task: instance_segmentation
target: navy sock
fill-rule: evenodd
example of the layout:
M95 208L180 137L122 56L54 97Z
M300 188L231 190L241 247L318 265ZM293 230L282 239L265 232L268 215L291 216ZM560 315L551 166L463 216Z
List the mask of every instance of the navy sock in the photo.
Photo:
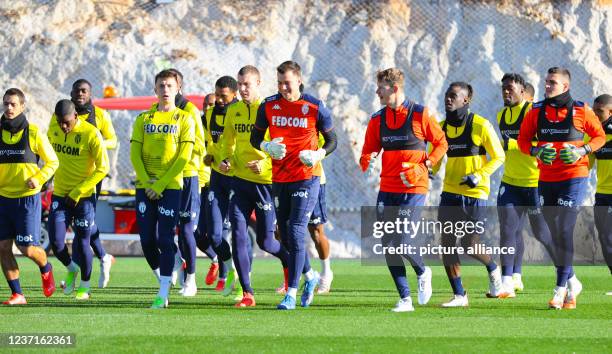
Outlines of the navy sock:
M449 279L451 284L451 286L455 295L465 295L465 293L464 289L462 285L461 277L457 277L455 278L451 278Z
M49 272L52 268L51 264L48 261L47 264L44 266L43 267L39 267L41 274Z
M486 265L486 268L489 273L495 270L496 268L497 270L497 265L492 259L490 263Z
M414 265L412 266L417 276L421 276L425 271L425 267L420 265Z
M502 276L512 276L514 268L513 266L506 266L502 265Z
M9 280L8 279L8 284L13 294L23 294L18 277L17 279Z

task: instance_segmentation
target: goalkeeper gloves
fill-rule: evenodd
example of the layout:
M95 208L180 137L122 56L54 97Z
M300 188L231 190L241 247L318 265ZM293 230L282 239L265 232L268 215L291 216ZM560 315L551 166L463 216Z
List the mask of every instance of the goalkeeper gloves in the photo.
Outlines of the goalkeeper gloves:
M286 145L282 144L283 138L279 137L274 139L271 141L263 141L260 145L260 150L264 151L270 155L272 159L279 160L284 158L286 154Z
M563 147L560 152L560 158L564 164L573 164L585 155L590 152L590 145L585 145L581 147L577 147L571 144L565 143L564 142Z
M470 175L463 176L460 185L466 185L471 188L475 188L478 184L480 180L479 180L478 176L477 176L473 174L468 174Z
M326 156L326 151L321 148L317 150L305 150L301 151L300 150L299 157L302 163L308 167L312 167L314 166Z
M530 151L531 155L535 157L543 163L550 166L555 159L556 157L556 149L552 147L553 145L552 143L548 143L538 147L532 147Z
M376 159L378 154L375 152L370 155L370 158L368 166L365 172L364 172L366 177L370 177L373 173L375 167Z

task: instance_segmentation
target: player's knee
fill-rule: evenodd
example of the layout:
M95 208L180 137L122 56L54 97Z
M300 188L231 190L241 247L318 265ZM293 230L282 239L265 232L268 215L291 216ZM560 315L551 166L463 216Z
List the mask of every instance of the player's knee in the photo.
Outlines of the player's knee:
M34 257L37 253L38 250L36 246L30 246L32 245L27 246L17 245L18 250L25 256L29 258L30 258Z

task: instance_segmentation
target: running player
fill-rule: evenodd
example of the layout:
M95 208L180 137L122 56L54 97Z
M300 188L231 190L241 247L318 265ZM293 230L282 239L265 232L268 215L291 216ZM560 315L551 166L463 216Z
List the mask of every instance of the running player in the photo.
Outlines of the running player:
M295 309L298 283L302 272L306 279L301 299L302 308L309 306L312 302L319 276L310 266L304 243L307 232L308 221L318 197L319 187L319 178L313 175L313 171L324 157L335 150L337 143L330 113L321 101L307 94L301 94L300 87L302 83L301 68L296 62L286 61L277 67L278 94L268 97L259 107L255 124L250 139L252 146L269 154L273 160L272 167L273 192L279 229L283 243L289 252L289 281L287 293L277 308L283 310ZM318 148L318 135L320 131L326 141L322 148ZM265 132L269 129L271 141L264 141Z
M198 227L195 233L195 237L197 248L203 252L212 260L205 278L205 285L211 285L216 281L219 276L224 279L227 277L227 271L224 266L223 262L219 263L217 255L212 246L210 239L207 235L206 231L207 227L205 209L209 187L211 170L210 166L202 162L198 174L198 181L200 188L200 209ZM203 126L205 120L206 113L215 103L215 98L214 94L207 94L204 99L203 104L203 114L201 118ZM206 148L204 146L203 155L206 156ZM220 290L224 288L222 286Z
M492 126L487 119L470 111L469 107L473 94L472 86L464 82L452 82L445 93L445 103L446 119L442 124L448 144L446 170L438 217L442 223L463 221L482 222L484 218L485 207L490 191L490 176L504 163L504 153L503 148ZM448 302L441 305L444 307L468 307L468 297L461 280L459 253L454 252L442 256L447 275L455 296ZM471 256L486 266L489 277L489 296L496 297L501 293L501 272L491 256L480 252L474 252ZM474 232L459 238L466 254L468 248L480 243L479 235ZM443 232L441 242L443 247L448 248L455 247L458 238L455 234Z
M573 99L569 91L571 78L570 72L566 68L553 67L548 70L545 83L545 100L534 104L532 109L526 115L520 129L518 145L522 152L537 158L540 170L538 190L543 199L544 215L553 239L557 276L553 299L549 300L549 307L556 309L572 309L576 307L576 300L582 289L582 285L573 273L573 232L579 210L583 202L589 173L587 155L603 146L606 140L601 124L591 109L584 103ZM588 144L584 143L585 134L591 138ZM537 136L537 146L533 146L532 139Z
M56 105L54 111L55 119L51 121L47 134L50 142L57 154L60 164L55 174L51 209L49 217L49 236L54 254L68 270L64 291L67 296L72 293L75 287L77 275L80 267L81 275L81 281L76 294L76 300L88 300L90 296L90 280L92 269L93 254L90 245L90 239L95 223L95 196L96 185L105 177L109 170L108 156L101 134L94 126L78 119L74 104L69 100L60 100ZM74 231L73 254L79 254L80 258L78 264L71 259L65 244L66 230L70 225Z
M142 113L135 120L131 141L130 157L136 173L137 181L136 186L137 218L142 248L149 265L160 281L160 289L151 307L157 309L167 307L169 290L171 285L173 268L175 261L176 247L174 243L175 229L178 223L182 182L182 172L191 158L195 140L195 127L189 114L176 107L175 98L179 89L179 76L175 71L164 70L155 75L155 90L158 100L158 107Z
M418 219L421 211L419 207L424 206L429 184L428 170L437 163L445 155L448 146L444 134L436 120L429 112L428 108L407 99L404 92L404 73L396 68L390 68L377 73L377 95L384 108L373 114L368 124L360 160L361 169L370 174L373 168L376 156L383 150L380 189L377 200L377 206L400 207L413 209L412 218ZM404 262L401 256L386 254L387 264L400 297L393 311L398 312L414 311L405 269ZM406 256L417 275L418 283L418 304L427 304L432 294L431 280L432 276L431 268L425 266L422 258L418 255ZM406 241L383 237L382 243L398 246ZM426 151L427 141L434 147L429 156Z
M117 149L117 137L110 116L108 112L99 107L93 105L91 98L91 94L92 86L90 82L84 79L79 79L74 82L70 93L71 99L76 108L79 120L88 122L99 130L103 138L103 144L106 150ZM93 224L90 242L94 253L100 262L100 274L98 284L98 288L106 288L110 279L110 272L112 265L115 261L114 257L106 252L99 237L100 233L97 224ZM96 191L93 206L95 210L102 187L103 180L96 185ZM80 255L77 253L72 255L77 263ZM51 124L55 121L56 117L52 117Z
M182 95L183 79L182 73L176 69L169 69L177 74L178 79L179 91L175 99L175 106L189 114L195 128L195 142L192 155L183 172L183 186L181 194L181 205L179 211L179 217L178 240L180 253L176 253L172 282L174 286L177 276L183 286L178 293L189 298L197 294L197 287L195 278L196 264L196 248L195 231L197 230L200 213L200 201L199 172L203 163L203 157L205 152L204 135L199 109ZM181 274L183 264L181 256L185 259L185 274ZM157 102L152 108L157 109Z
M524 80L521 75L514 73L508 73L502 77L502 96L505 106L497 113L497 120L502 137L504 149L506 153L506 161L504 165L504 172L500 186L497 201L500 226L500 247L514 247L515 252L501 255L503 290L499 297L506 298L512 298L516 296L515 291L523 291L523 286L521 274L524 243L522 232L525 217L528 216L534 235L543 244L552 260L554 257L552 240L548 226L543 217L537 189L539 172L536 159L521 153L517 144L518 133L525 114L531 109L531 103L524 99Z
M612 95L604 94L597 97L594 101L593 110L601 123L606 134L606 144L600 149L595 152L594 156L597 162L597 185L595 197L595 222L604 258L612 274L612 186ZM612 292L608 292L607 295L612 295Z
M227 280L220 275L216 290L221 290L226 297L232 292L236 284L236 273L233 267L230 246L223 236L225 232L229 231L229 222L228 217L233 171L223 172L219 166L223 159L222 154L223 149L221 137L224 131L225 117L228 106L236 102L237 84L236 80L229 76L223 76L215 82L215 105L206 111L204 125L207 152L204 158L204 164L211 166L210 184L205 206L206 226L207 237L210 241L215 252L228 271Z
M242 298L235 307L251 307L256 305L250 281L251 259L250 261L249 238L247 231L248 222L254 210L256 217L256 240L260 248L280 259L283 269L287 268L288 252L274 236L276 225L275 209L272 199L272 162L268 155L252 147L250 143L250 136L261 100L260 95L260 72L255 66L247 65L240 69L237 76L238 86L242 100L229 106L226 113L225 126L221 141L223 148L222 160L219 164L219 169L224 172L234 171L234 176L231 188L234 193L229 203L229 217L232 228L232 246L234 263L238 272L238 277L243 290Z
M40 189L45 182L50 179L59 164L57 157L46 137L39 129L37 125L28 121L25 114L25 96L22 91L16 88L10 88L3 94L3 104L4 112L0 120L0 261L4 275L11 290L11 297L2 304L9 305L19 305L27 303L20 285L19 276L19 268L12 251L14 242L20 252L38 265L41 273L43 292L47 298L54 293L55 287L52 269L45 252L40 246L40 230L41 204ZM38 168L38 156L45 163L42 168Z

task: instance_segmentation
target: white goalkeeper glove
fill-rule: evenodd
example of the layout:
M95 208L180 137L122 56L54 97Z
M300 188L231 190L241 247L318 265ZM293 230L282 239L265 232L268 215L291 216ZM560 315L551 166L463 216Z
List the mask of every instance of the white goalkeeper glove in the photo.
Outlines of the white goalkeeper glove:
M283 159L286 155L286 145L282 144L283 138L279 137L274 139L271 141L263 141L260 145L260 149L270 155L272 159L278 160Z
M306 150L300 151L299 156L300 159L302 163L308 167L313 167L325 157L326 153L327 152L323 149L321 148L317 150Z
M364 173L366 177L368 177L372 176L375 166L376 161L378 154L375 152L370 155L370 160L367 168L365 172Z

